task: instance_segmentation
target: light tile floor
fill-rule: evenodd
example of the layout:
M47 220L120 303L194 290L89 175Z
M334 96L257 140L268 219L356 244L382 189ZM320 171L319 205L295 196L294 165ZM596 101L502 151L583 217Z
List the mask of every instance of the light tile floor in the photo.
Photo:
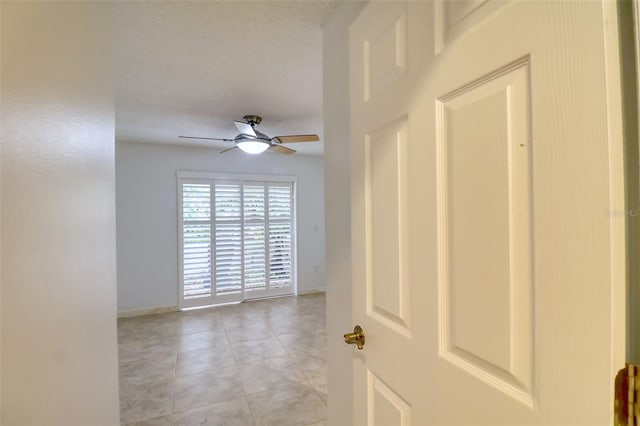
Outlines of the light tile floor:
M194 426L198 425L219 426L275 425L282 426L325 425L327 380L325 310L324 293L297 297L285 297L203 309L120 319L118 323L119 344L121 421L123 425L148 426Z

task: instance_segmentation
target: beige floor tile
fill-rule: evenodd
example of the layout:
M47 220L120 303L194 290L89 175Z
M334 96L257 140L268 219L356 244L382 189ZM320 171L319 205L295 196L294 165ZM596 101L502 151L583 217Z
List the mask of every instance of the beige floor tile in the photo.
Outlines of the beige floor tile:
M287 350L290 353L294 352L318 350L326 347L326 335L324 334L324 330L318 329L312 332L306 331L298 331L291 333L279 334L277 338Z
M200 311L188 311L186 315L179 319L177 328L180 333L187 334L198 332L218 330L222 328L222 321L219 314L211 309Z
M243 397L241 398L220 402L184 412L177 413L173 415L173 426L194 426L198 425L217 426L248 426L255 425L246 399Z
M326 376L328 373L328 369L325 351L318 350L311 352L295 352L290 354L291 358L295 361L298 366L308 378L312 378L320 376Z
M171 415L166 415L168 416L164 416L151 419L143 420L138 422L132 423L127 424L127 426L172 426L171 419Z
M179 338L178 349L179 352L183 352L212 347L226 346L228 343L224 329L221 325L214 330L210 330L186 334L182 334Z
M314 389L308 385L295 383L246 396L253 416L257 426L297 426L310 424L326 418L326 407Z
M286 355L287 353L285 349L276 337L272 337L265 339L234 343L231 345L234 357L238 364L242 364L254 361L258 361L270 357Z
M141 384L147 382L154 382L171 380L175 377L176 365L174 358L165 356L153 358L142 359L120 364L119 370L120 384Z
M262 309L254 307L261 302L250 302L242 304L225 306L220 307L218 313L222 317L224 322L246 320L257 322L265 320Z
M173 388L173 380L162 382L154 382L135 385L129 385L125 384L120 386L120 398L121 420L126 424L154 418L170 414L172 410Z
M309 333L316 334L324 332L326 329L324 316L316 315L301 315L295 314L291 316L270 318L269 323L277 336L290 333L308 334ZM290 319L295 317L295 322Z
M327 376L319 376L310 380L309 383L316 391L324 403L327 404Z
M207 371L230 367L235 365L234 359L229 345L221 345L219 346L178 353L176 371L176 376L184 376Z
M252 320L243 320L232 320L224 322L227 337L230 343L234 343L252 340L259 340L267 338L274 337L273 329L264 321L258 322Z
M119 327L118 332L118 337L119 343L127 343L134 342L140 339L161 338L171 336L176 336L179 332L177 324L173 323L148 322L126 327Z
M276 335L287 334L285 333L302 332L309 331L310 325L297 322L296 314L289 316L273 316L268 319L268 323ZM296 321L292 321L291 318L296 318Z
M174 359L177 352L176 342L177 344L177 336L169 336L160 338L140 338L135 341L128 343L119 345L119 362L122 364L140 359L157 358L165 357Z
M243 387L245 393L249 394L292 383L302 382L306 379L293 360L287 355L285 355L239 365L238 370Z
M174 411L181 411L239 397L243 395L242 386L235 367L231 367L182 377L177 377L175 381L174 402Z

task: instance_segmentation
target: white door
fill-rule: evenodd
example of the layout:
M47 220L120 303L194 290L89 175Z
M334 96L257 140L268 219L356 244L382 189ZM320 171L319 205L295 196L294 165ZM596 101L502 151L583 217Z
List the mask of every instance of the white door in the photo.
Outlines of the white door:
M350 27L352 163L353 322L363 327L366 340L363 351L354 348L355 425L603 425L611 423L613 370L623 366L624 335L624 219L621 207L622 179L619 94L617 71L615 2L535 1L499 2L473 0L421 2L370 2Z

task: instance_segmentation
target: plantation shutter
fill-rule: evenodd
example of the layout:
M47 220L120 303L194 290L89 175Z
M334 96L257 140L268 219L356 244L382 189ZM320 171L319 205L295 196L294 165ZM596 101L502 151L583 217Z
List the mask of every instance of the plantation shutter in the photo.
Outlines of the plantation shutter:
M241 293L242 287L242 186L238 184L221 184L215 183L215 190L215 297Z
M293 251L294 237L293 184L288 182L230 181L214 179L191 179L180 184L180 191L182 204L181 227L181 268L183 295L180 307L197 306L292 293L294 280Z
M266 280L266 261L265 238L265 184L245 184L243 188L244 199L244 274L245 292L251 297L250 293L258 291L266 290L267 285Z
M269 240L269 286L274 289L278 288L283 289L292 287L292 190L291 185L282 185L270 184L268 188Z
M207 184L199 184L185 183L182 187L182 219L183 223L182 230L183 268L182 276L184 296L185 299L191 299L211 296L212 282L211 239L211 186Z

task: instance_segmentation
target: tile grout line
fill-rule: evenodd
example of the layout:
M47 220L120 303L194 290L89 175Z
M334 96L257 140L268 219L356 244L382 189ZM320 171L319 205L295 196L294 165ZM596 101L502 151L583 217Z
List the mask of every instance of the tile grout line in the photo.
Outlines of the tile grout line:
M173 421L175 406L175 397L177 377L177 367L179 352L180 340L183 334L179 333L176 340L175 345L176 352L175 359L174 372L174 376L172 386L171 407L171 411L169 415L170 420L170 424L173 425Z
M312 380L303 369L300 364L295 358L290 355L293 353L300 353L298 352L290 352L288 348L280 341L279 337L275 331L270 325L274 334L287 353L290 359L294 362L301 373L307 379L308 385L314 392L319 399L322 404L327 408L328 408L327 404L324 401L320 393L310 382ZM288 333L283 333L286 334Z
M246 404L249 414L254 425L256 425L256 420L248 398L241 381L238 366L238 362L234 353L233 347L228 335L227 327L225 323L223 314L221 314L221 319L223 326L224 331L225 329L225 335L230 348L231 355L234 360L234 365L236 369L236 376L239 382L242 389L243 397L244 401Z

